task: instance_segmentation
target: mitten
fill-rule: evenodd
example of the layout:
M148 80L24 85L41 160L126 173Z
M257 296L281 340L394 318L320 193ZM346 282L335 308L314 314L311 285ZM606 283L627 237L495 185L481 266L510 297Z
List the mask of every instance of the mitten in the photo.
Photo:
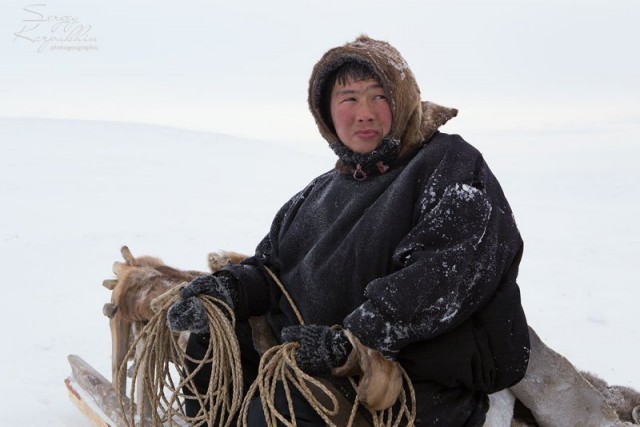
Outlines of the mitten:
M330 327L318 325L303 325L301 326L290 326L282 329L282 339L287 342L299 342L300 345L296 352L295 358L298 367L308 374L313 375L318 375L329 374L333 368L341 366L345 363L353 347L344 333L340 330L331 329Z
M200 300L195 296L187 299L182 299L172 304L167 313L167 320L170 329L174 331L188 331L201 334L208 333L208 318L204 306Z
M182 289L181 288L180 294L183 300L202 294L207 295L220 300L227 304L233 309L237 306L238 294L238 281L231 273L225 272L220 272L213 274L196 278Z
M171 330L178 331L188 331L198 333L208 333L208 319L203 303L196 297L199 295L206 295L218 299L228 305L233 309L238 305L238 283L234 276L230 274L223 274L217 273L213 275L202 276L195 279L187 285L180 291L181 299L173 304L169 309L167 315L168 324Z

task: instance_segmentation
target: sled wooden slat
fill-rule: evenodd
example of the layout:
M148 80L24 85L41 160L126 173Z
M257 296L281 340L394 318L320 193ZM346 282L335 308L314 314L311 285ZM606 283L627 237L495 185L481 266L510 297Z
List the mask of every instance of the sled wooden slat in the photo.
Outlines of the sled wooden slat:
M126 425L121 413L117 394L111 382L80 357L72 354L68 358L72 371L72 377L65 380L72 402L97 426L122 426ZM111 423L105 422L103 418L92 408L90 403L85 401L80 394L74 387L73 381L92 398L93 402L109 419Z
M130 345L130 342L132 323L123 319L120 313L116 312L109 320L109 324L111 332L112 344L112 385L120 387L120 390L125 390L126 382L126 378L119 378L119 370L121 365L124 361Z
M91 405L86 402L75 388L70 378L65 379L65 383L68 389L69 397L73 404L91 421L94 426L99 427L109 427L110 425L102 419L102 417L97 414Z

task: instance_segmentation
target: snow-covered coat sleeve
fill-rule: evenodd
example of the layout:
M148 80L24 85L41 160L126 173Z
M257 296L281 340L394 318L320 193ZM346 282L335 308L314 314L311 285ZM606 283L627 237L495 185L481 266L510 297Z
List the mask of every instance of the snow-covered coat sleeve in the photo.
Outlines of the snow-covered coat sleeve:
M464 161L446 156L433 174L426 179L421 189L422 196L416 205L415 225L398 246L393 256L397 271L371 281L365 289L366 301L345 318L344 325L365 344L393 357L402 349L413 343L432 339L453 330L489 303L514 263L518 261L522 243L509 207L499 185L479 154L475 158Z

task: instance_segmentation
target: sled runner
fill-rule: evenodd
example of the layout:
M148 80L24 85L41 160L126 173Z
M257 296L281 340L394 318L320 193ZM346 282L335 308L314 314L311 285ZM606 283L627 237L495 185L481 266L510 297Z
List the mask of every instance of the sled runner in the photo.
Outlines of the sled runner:
M133 374L133 380L124 375L126 368L131 373L147 360L141 357L144 343L142 330L179 284L210 273L178 270L165 265L160 259L152 257L134 257L126 246L121 251L125 262L116 262L113 268L118 280L105 280L103 285L111 291L111 301L104 306L103 314L109 318L112 343L112 368L110 380L77 355L68 355L72 373L65 381L70 399L94 425L122 427L133 425L186 425L181 399L170 401L169 396L161 402L152 403L147 394L141 392L151 381L146 376ZM596 377L578 372L569 361L545 345L534 331L530 328L531 360L524 379L513 387L490 396L491 408L485 425L492 427L513 426L617 426L640 424L640 393L627 387L610 386ZM217 271L229 262L239 262L245 256L232 252L211 253L209 260L210 270ZM252 325L255 347L262 354L276 343L259 331L267 326L255 319ZM167 383L168 389L175 389L180 380L181 359L173 361L174 379ZM158 415L158 405L164 408L164 418ZM177 342L186 343L186 332ZM343 407L349 404L343 399Z

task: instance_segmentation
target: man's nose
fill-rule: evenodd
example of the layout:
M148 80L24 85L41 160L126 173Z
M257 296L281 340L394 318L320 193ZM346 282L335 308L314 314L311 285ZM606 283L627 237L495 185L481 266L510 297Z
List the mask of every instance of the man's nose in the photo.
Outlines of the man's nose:
M372 107L369 102L363 102L358 106L357 113L357 117L358 121L364 122L365 121L371 121L373 120L375 116Z

